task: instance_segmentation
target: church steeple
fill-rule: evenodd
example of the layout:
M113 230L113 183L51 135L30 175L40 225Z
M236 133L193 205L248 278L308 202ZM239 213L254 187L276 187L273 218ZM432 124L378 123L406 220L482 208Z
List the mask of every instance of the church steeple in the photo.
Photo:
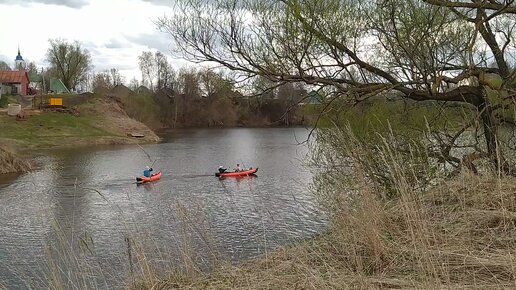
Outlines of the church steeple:
M19 45L18 46L18 53L15 59L15 67L18 71L19 70L25 69L25 61L24 61L22 56L21 55Z

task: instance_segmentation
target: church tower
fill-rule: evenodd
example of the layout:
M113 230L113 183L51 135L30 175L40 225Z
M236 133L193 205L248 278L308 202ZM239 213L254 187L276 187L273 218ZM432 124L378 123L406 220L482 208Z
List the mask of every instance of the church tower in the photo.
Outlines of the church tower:
M26 66L25 62L22 57L20 53L20 50L18 46L18 54L15 59L15 69L18 70L25 70Z

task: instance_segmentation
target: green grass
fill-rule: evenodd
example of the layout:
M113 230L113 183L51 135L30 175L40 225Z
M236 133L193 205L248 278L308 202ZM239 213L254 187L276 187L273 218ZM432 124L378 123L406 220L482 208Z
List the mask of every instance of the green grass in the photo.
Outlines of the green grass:
M8 104L11 103L18 103L15 96L7 95L2 95L2 97L0 99L0 108L7 108Z
M325 105L306 105L299 112L312 126L317 119L317 125L322 128L327 128L335 126L343 127L349 124L355 134L362 135L367 134L367 132L385 132L393 128L396 130L402 130L404 134L412 135L427 131L429 126L433 130L455 129L473 118L471 109L456 106L446 105L436 102L420 102L397 100L393 101L375 100L367 103L363 103L353 106L342 104L337 101L330 107L326 108L324 113L320 114Z
M77 117L66 113L47 112L29 117L26 121L17 121L14 117L10 117L6 115L0 115L0 138L12 139L26 144L35 146L40 145L58 145L69 137L84 138L96 138L102 136L112 136L114 135L99 128L97 124L98 120L93 117L87 116L81 116Z

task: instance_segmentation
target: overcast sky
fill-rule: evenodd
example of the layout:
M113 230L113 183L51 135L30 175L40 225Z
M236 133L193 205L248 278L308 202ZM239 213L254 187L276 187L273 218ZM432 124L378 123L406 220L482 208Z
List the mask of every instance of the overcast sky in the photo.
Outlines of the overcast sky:
M95 72L117 67L128 81L133 77L141 78L138 66L138 55L145 50L160 51L167 54L170 60L176 68L186 65L186 61L170 58L171 38L164 33L158 31L153 23L157 18L166 15L171 15L171 7L174 0L0 0L0 32L0 59L13 67L19 44L21 54L26 61L34 61L39 67L48 65L45 60L45 55L49 45L48 38L61 38L71 41L78 40L82 46L90 51Z

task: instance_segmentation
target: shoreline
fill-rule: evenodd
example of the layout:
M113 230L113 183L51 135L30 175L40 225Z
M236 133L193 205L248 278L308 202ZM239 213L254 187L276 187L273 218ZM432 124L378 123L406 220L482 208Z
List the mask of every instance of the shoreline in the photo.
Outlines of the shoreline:
M136 138L118 137L107 137L103 136L102 138L88 138L86 141L84 138L76 137L67 137L67 142L59 144L48 144L45 146L28 145L18 140L0 139L1 146L0 147L0 175L17 174L25 173L37 168L41 165L36 160L37 155L41 155L41 152L52 150L78 148L83 148L100 146L123 145L150 144L160 143L161 139L154 141L148 141L139 142ZM9 146L3 146L7 142ZM16 150L12 148L16 146Z
M26 162L32 162L34 150L41 150L108 145L143 144L157 143L162 140L153 130L143 123L129 117L119 105L109 100L93 99L88 102L77 107L78 114L70 114L65 112L45 111L34 109L24 110L25 114L22 119L12 116L8 116L5 109L0 110L0 142L5 149L4 158L0 160L0 167L8 168L4 170L0 169L0 174L6 172L25 172L30 170L29 166L18 166L13 164L22 164ZM141 137L130 137L131 133Z
M146 135L142 138L123 136L108 135L104 136L45 136L38 138L37 142L32 143L26 140L0 137L0 143L5 146L0 147L0 151L3 148L15 157L18 162L27 162L31 164L30 168L26 167L17 171L0 171L0 174L21 173L29 171L37 166L34 160L34 151L40 151L64 149L94 147L99 146L149 144L156 144L162 142L163 138L158 135L175 130L197 130L236 129L247 129L245 128L258 129L289 128L307 128L304 126L290 126L286 127L270 126L254 126L250 127L236 126L221 126L219 127L192 127L170 128L161 128L156 130L152 130L153 136Z

